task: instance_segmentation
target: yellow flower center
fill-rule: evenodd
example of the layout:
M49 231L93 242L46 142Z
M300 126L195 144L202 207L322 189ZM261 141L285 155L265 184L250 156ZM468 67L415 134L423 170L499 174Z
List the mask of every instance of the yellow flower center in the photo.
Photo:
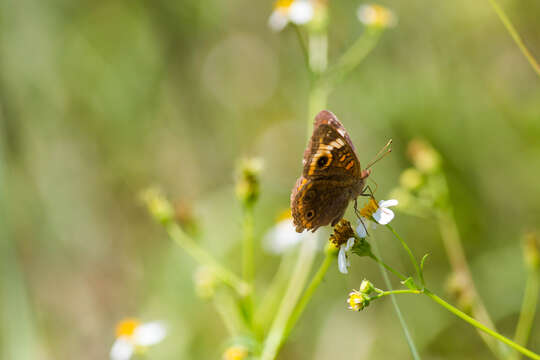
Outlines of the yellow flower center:
M377 210L379 208L377 203L376 202L373 198L370 198L370 199L366 205L360 210L360 215L368 219L370 219L372 216Z
M280 222L284 220L287 220L292 219L292 215L290 207L289 209L285 210L279 214L279 215L276 220L278 220L275 222Z
M130 318L122 320L120 323L119 322L116 328L116 336L119 337L123 336L128 337L132 337L134 333L136 328L140 325L140 321L136 319Z
M364 307L364 295L358 292L359 291L355 291L348 297L348 302L353 311L359 311L363 309Z
M223 360L241 360L245 359L248 355L248 350L244 347L239 345L235 345L235 346L230 347L224 352L223 356Z

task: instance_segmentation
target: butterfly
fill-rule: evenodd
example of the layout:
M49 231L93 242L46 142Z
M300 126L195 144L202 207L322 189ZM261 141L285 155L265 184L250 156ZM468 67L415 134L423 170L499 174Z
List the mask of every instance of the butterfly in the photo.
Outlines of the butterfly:
M291 208L295 227L297 232L302 232L306 229L314 231L321 227L329 224L336 225L343 216L350 201L366 194L367 187L365 183L371 172L368 168L377 161L372 162L366 169L362 170L352 142L347 132L341 123L331 111L323 110L315 118L313 134L304 153L303 166L303 172L296 182L291 194ZM383 150L391 144L390 140Z

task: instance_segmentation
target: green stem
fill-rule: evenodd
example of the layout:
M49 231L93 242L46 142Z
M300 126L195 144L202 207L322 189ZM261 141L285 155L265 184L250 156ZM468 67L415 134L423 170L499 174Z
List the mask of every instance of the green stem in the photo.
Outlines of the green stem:
M321 265L309 284L302 297L296 306L287 323L286 330L285 328L284 338L287 338L290 333L294 327L297 321L302 314L306 306L312 297L315 291L318 287L323 279L328 270L329 266L333 263L335 256L329 252L328 252L323 261Z
M406 280L407 277L391 267L385 263L373 254L370 254L369 257L371 258L386 269L388 270L398 277L403 281Z
M489 0L492 6L499 17L501 21L522 53L528 61L535 72L540 76L540 66L534 57L524 43L519 34L504 11L495 0Z
M373 49L378 42L382 33L382 29L368 28L341 56L337 62L331 67L328 70L324 76L323 82L327 83L327 86L332 87L337 83L343 80L346 75L357 67Z
M376 299L386 296L390 295L399 294L408 294L406 293L413 294L421 294L422 292L422 290L417 290L407 289L405 290L395 290L385 291L379 292L379 294L375 296L370 297L370 301Z
M424 293L433 300L437 303L445 308L449 311L463 320L467 322L481 331L506 344L522 354L527 356L532 359L540 360L540 355L537 354L527 349L513 341L498 333L487 327L481 323L458 309L445 301L436 295L432 293L427 289L424 289Z
M540 286L540 274L538 269L531 269L529 272L519 319L514 338L514 342L526 347L534 321L536 311ZM517 360L520 358L519 352L513 359Z
M253 208L249 206L244 209L243 234L243 270L242 272L244 281L252 286L254 275L254 252L253 219Z
M485 306L476 289L468 264L460 236L458 228L453 215L452 208L446 211L438 213L438 221L442 240L454 275L465 281L463 288L470 294L472 301L471 312L474 317L491 328L497 330ZM478 333L487 346L497 358L504 359L507 357L508 349L484 333L479 331Z
M253 206L244 206L243 223L243 245L242 268L243 279L250 287L252 291L245 296L243 303L247 320L250 324L252 322L253 314L253 301L252 297L254 276L254 229L254 223Z
M425 286L423 275L417 262L412 252L406 243L397 233L393 228L391 225L387 224L386 226L394 235L401 243L404 248L408 254L414 267L417 274L421 282L422 286Z
M243 281L235 274L220 264L208 253L196 243L181 229L179 225L173 222L166 223L166 229L170 237L192 257L198 262L213 269L217 277L225 283L233 288L242 296L248 295L251 291L250 285Z
M297 36L302 52L306 67L307 68L310 73L311 69L309 61L309 55L307 46L303 36L298 25L293 24L293 27Z
M421 359L413 339L411 335L406 322L402 314L400 309L395 294L390 294L394 310L397 316L401 326L407 343L414 360L419 360ZM385 269L386 267L381 258L379 265L382 274L386 285L388 289L392 289L392 285L390 280L388 274ZM380 252L378 251L377 244L374 240L373 243L373 249L380 257Z
M300 295L304 287L314 259L316 251L316 243L315 238L310 238L304 240L298 254L298 259L287 289L285 293L268 335L265 340L260 360L274 360L285 338L284 336L288 321L294 309Z

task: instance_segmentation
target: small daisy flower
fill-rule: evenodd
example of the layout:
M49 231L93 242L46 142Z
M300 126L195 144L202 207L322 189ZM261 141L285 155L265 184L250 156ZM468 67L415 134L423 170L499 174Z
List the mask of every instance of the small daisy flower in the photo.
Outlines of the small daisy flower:
M338 267L340 272L344 274L348 274L348 268L350 267L350 263L349 256L351 251L355 244L355 239L356 238L352 237L348 239L346 243L341 245L339 250L338 257Z
M378 224L385 225L391 222L395 215L393 211L388 208L390 207L398 205L398 201L394 199L386 200L381 200L377 204L373 198L368 201L368 203L360 211L361 218L363 225L361 222L357 228L357 232L360 237L365 237L366 233L364 225L368 223L367 219L371 219L375 220Z
M278 218L276 225L269 230L265 236L263 242L264 247L268 252L276 254L282 254L291 249L302 241L308 238L318 237L315 233L305 231L301 233L296 232L290 209L283 212Z
M274 4L274 9L269 19L268 23L271 29L275 31L280 31L284 29L289 22L291 22L297 25L302 25L307 23L313 19L314 13L314 5L312 0L279 0Z
M365 294L357 290L353 290L349 295L348 299L347 300L347 304L349 305L349 309L355 311L360 311L362 310L369 305L369 297Z
M357 16L360 22L369 27L374 27L383 28L394 27L397 23L397 19L392 11L382 6L374 4L364 4L359 7L357 11Z
M142 323L136 319L125 319L118 324L116 330L116 339L111 349L110 356L111 360L128 360L136 353L142 353L146 351L147 347L154 345L162 341L166 335L166 328L162 322L152 322Z
M223 354L223 360L242 360L246 359L249 353L248 349L246 347L239 345L235 345L228 348L227 348Z

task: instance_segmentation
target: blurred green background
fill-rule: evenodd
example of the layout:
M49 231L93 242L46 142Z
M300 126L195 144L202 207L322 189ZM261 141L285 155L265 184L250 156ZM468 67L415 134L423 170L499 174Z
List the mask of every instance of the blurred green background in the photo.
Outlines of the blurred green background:
M239 273L240 207L234 195L234 169L238 159L246 155L263 157L265 164L255 226L258 240L275 222L276 214L288 207L290 190L300 172L306 132L309 80L294 31L273 32L266 26L273 2L238 0L124 1L0 0L0 198L2 359L107 359L117 322L126 316L165 320L171 329L168 338L150 354L155 359L220 359L227 333L211 303L198 299L191 280L196 263L169 240L162 228L152 220L137 198L140 190L155 183L174 199L191 205L200 225L203 245ZM346 125L364 165L390 137L394 139L394 153L374 167L373 178L379 184L377 195L384 199L398 183L399 173L409 165L405 147L412 138L426 138L442 154L461 235L480 294L502 333L512 337L526 280L520 241L523 231L537 227L540 216L540 81L517 48L487 1L440 1L398 0L384 3L398 14L399 26L386 32L375 49L329 98L329 107ZM350 276L342 276L333 265L284 349L279 359L402 359L411 358L390 301L384 299L359 314L346 311L345 295L365 277L383 287L378 267L364 259L355 258ZM398 298L424 359L494 358L471 327L422 297L406 296ZM418 255L431 252L425 273L432 289L442 294L450 270L435 223L398 213L394 224ZM330 62L365 30L354 15L359 2L330 1ZM532 53L540 57L540 1L501 1ZM381 230L376 239L387 261L410 272L410 264L395 240ZM257 288L264 289L279 263L279 258L265 253L258 244ZM535 322L529 347L540 352L540 321Z

